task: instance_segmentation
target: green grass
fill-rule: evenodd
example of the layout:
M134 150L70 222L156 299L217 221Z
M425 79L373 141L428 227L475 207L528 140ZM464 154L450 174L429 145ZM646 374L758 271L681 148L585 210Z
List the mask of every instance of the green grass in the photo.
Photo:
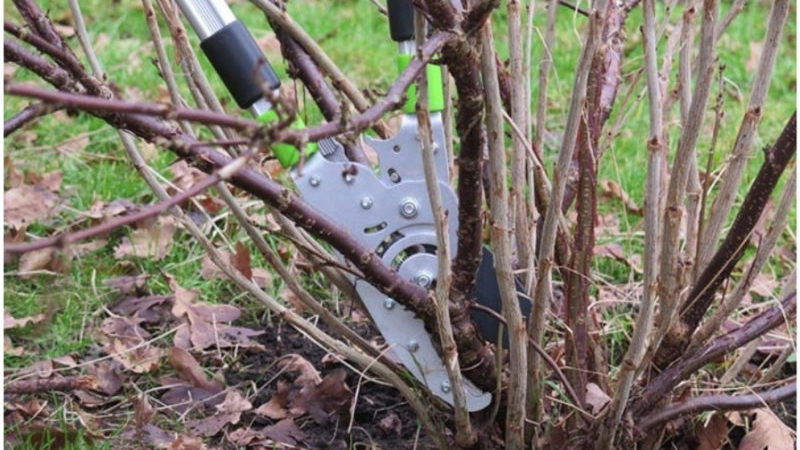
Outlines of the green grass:
M46 312L47 322L9 332L17 345L23 345L30 353L21 357L3 355L6 368L21 368L37 360L88 351L95 341L93 334L105 314L101 308L115 299L103 281L127 273L151 273L148 285L154 294L170 292L163 273L175 275L182 287L201 290L204 301L232 302L247 309L245 316L255 320L263 313L228 283L200 277L201 248L180 231L176 234L176 244L163 262L132 258L127 263L115 260L112 251L127 231L113 232L105 248L72 261L67 272L25 280L13 275L18 263L6 264L4 306L15 318ZM63 170L62 196L67 207L53 221L31 228L39 236L70 227L96 200L128 199L136 203L151 203L154 197L127 162L115 132L99 120L83 115L67 118L62 114L46 117L24 131L36 133L32 143L20 139L21 131L5 140L6 156L17 168L38 173ZM380 95L395 77L395 44L388 39L388 25L369 0L325 2L318 0L295 0L289 3L289 13L317 40L339 66L359 86ZM110 1L92 0L81 2L90 32L106 71L127 98L152 101L160 98L158 87L163 84L151 59L155 57L139 1L133 0ZM750 55L749 42L762 41L769 11L763 2L749 2L718 45L720 63L725 65L725 113L714 163L718 167L733 144L747 102L754 73L744 67ZM648 117L646 99L635 104L621 134L601 161L599 178L616 180L640 206L644 195ZM578 56L586 19L559 7L548 108L547 130L558 136L563 130L571 91L573 70ZM756 147L764 147L775 139L795 106L795 39L797 33L793 10L783 37ZM598 242L620 241L628 252L641 252L641 217L624 213L618 201L601 200L601 214L618 214L621 234ZM623 74L629 73L641 65L641 9L635 9L628 21ZM258 39L271 31L259 10L243 1L232 6ZM598 271L613 282L628 282L630 273L623 265L605 260L595 261ZM91 143L80 153L65 157L56 149L61 143L85 132ZM496 15L494 33L501 58L507 58L505 5ZM172 176L168 169L175 156L162 151L149 163L167 179ZM745 192L764 156L755 150L740 192ZM710 142L712 115L709 111L697 148L703 156ZM57 20L66 21L66 2L41 2ZM7 96L3 107L6 117L21 109L27 101ZM275 49L266 55L286 81L286 63ZM536 10L534 37L544 34L545 12ZM541 40L535 40L533 57L534 100ZM209 69L207 73L221 99L228 99L223 87ZM303 110L307 124L322 120L316 108ZM7 20L19 21L10 0L4 1ZM554 160L558 146L550 145L543 150L548 161ZM675 124L669 128L672 152L679 130ZM14 77L15 82L35 79L20 69ZM308 104L313 103L297 82L297 94ZM630 86L622 82L619 100ZM77 38L71 37L68 42L78 50ZM794 210L790 222L793 231L796 218ZM615 110L608 125L622 112ZM207 70L210 66L204 58L200 59ZM723 13L731 4L724 1ZM281 291L278 280L274 291Z

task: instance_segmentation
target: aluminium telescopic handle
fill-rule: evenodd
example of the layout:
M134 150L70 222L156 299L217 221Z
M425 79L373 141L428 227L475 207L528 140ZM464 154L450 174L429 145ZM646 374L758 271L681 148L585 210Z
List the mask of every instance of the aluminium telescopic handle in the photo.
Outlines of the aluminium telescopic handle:
M240 108L247 109L265 96L263 86L272 91L280 87L280 80L250 33L241 21L237 19L224 0L177 0L177 2L201 41L201 48Z

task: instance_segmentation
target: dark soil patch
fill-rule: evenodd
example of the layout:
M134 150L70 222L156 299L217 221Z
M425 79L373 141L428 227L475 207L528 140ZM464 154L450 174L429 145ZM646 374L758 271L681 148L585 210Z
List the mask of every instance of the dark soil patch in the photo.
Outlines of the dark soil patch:
M352 426L348 432L351 414L347 406L331 416L328 424L319 424L306 415L294 420L308 437L303 447L318 449L347 449L361 447L387 449L436 448L432 441L420 427L415 414L397 390L367 380L332 358L323 360L327 353L291 326L276 321L273 325L257 326L266 332L257 339L267 349L263 352L243 355L236 366L225 372L226 384L230 386L241 383L254 383L261 389L252 401L254 408L268 401L276 391L278 380L293 381L296 375L281 370L276 363L281 357L297 353L310 362L323 376L339 368L344 368L347 373L345 382L354 394L358 389L358 395L354 400L356 404L352 419ZM270 425L274 422L254 414L244 414L242 423L257 429ZM379 335L371 325L362 322L354 329L367 339ZM320 328L326 330L324 324L320 323Z

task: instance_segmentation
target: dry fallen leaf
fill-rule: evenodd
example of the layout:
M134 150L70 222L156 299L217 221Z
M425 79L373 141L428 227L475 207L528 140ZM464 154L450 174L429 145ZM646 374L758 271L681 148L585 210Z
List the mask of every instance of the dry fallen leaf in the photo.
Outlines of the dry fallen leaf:
M122 387L122 382L117 371L118 366L114 363L107 361L101 361L100 363L89 365L89 374L94 377L99 391L100 391L108 395L112 395L118 392Z
M33 375L38 378L46 378L50 377L53 373L53 360L45 360L36 362L24 368L20 369L15 373L15 377L21 379Z
M604 179L599 181L602 195L606 197L620 200L626 209L630 212L636 214L641 214L642 210L631 198L627 192L616 182L608 179Z
M4 354L14 356L21 356L26 353L24 347L15 347L12 341L8 335L4 335Z
M761 450L765 449L772 450L791 450L795 449L793 431L787 426L769 409L761 408L756 411L756 419L749 433L746 434L740 443L739 450Z
M29 185L25 184L18 187L12 188L4 192L4 225L11 227L13 229L19 229L30 224L47 218L52 215L56 207L58 198L53 192L39 185Z
M288 417L288 412L287 408L288 396L291 386L288 382L278 379L276 391L267 403L265 403L255 410L254 413L276 420L278 420Z
M592 408L592 414L596 416L611 399L597 384L589 382L586 387L586 401Z
M148 332L140 327L136 321L127 317L116 316L105 319L101 325L101 329L108 353L126 369L138 373L146 373L158 367L164 355L164 350L145 343L150 336Z
M169 378L162 380L163 386L170 386L169 390L161 397L161 401L174 407L178 412L183 413L195 402L203 402L209 406L214 406L222 402L223 398L219 395L225 388L219 381L208 379L196 359L185 350L177 347L171 347L169 355L169 362L176 370L180 380Z
M184 435L180 435L169 445L168 450L203 450L207 449L206 445L203 443L201 439L197 437Z
M158 322L166 318L169 314L168 309L172 300L172 296L160 295L155 296L139 297L125 297L110 307L109 309L116 314L132 317L140 323L149 323Z
M4 318L3 323L4 329L8 329L20 327L23 327L30 323L38 323L45 319L45 314L38 314L17 319L12 316L7 312L4 312Z
M90 143L90 137L88 133L83 133L79 135L69 139L56 145L58 152L62 155L71 155L75 153L83 151Z
M262 431L263 435L273 440L294 446L303 441L307 438L306 434L298 427L292 419L288 418L282 420L275 424L264 428Z
M175 231L175 224L173 218L164 216L159 218L156 223L146 228L139 228L132 232L129 237L124 237L115 250L114 257L120 259L129 256L153 258L158 261L164 259L167 255L173 244L173 238Z
M318 424L325 425L329 423L331 414L337 413L350 403L353 394L345 383L346 373L342 368L329 372L318 385L311 387L303 387L297 396L292 399L290 412L295 415L300 415L306 411Z
M133 213L138 211L141 207L126 199L119 199L108 203L98 200L83 214L88 217L97 220L106 220L120 215Z
M696 450L716 450L722 448L728 437L728 431L727 420L722 414L714 414L710 419L707 424L699 423L695 424L695 433L699 443Z
M300 372L299 376L295 379L294 383L300 387L313 387L320 383L322 379L316 368L307 360L298 354L291 354L277 364L278 366L290 372Z
M222 348L235 347L257 349L264 349L261 345L251 340L252 337L262 334L264 332L253 330L248 328L228 325L226 323L237 319L240 315L240 310L232 305L214 304L196 301L200 292L181 288L171 276L169 283L175 294L175 299L172 309L172 314L178 318L187 317L189 326L180 328L174 338L175 345L185 349L192 347L199 349L204 349L212 345Z
M209 417L198 419L188 420L186 423L190 430L198 434L208 437L215 435L221 431L225 425L238 423L241 417L241 413L252 409L252 404L242 396L240 392L233 390L226 393L225 399L221 404L217 405L217 413Z
M53 269L59 267L59 257L55 248L44 248L25 253L20 257L19 268L19 276L24 279L28 279L36 277L42 271Z
M106 280L105 284L110 287L119 290L121 295L127 295L132 294L135 292L140 292L144 287L149 276L147 273L134 276L122 276Z

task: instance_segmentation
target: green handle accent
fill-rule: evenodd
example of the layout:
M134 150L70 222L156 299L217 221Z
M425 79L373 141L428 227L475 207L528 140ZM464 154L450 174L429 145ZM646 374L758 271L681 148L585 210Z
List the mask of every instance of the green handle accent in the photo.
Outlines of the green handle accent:
M277 143L272 145L272 150L282 167L289 168L297 164L300 160L300 151L294 145L286 143ZM259 121L266 124L278 121L278 116L276 111L272 109L261 115L256 119ZM307 159L315 153L318 149L317 143L312 142L305 145L305 156ZM298 116L291 126L292 128L301 129L305 127L304 123L300 117Z
M426 67L428 82L428 97L429 109L432 113L444 110L444 98L441 67L429 63ZM415 113L416 97L416 84L413 84L408 87L407 94L407 100L402 110L409 115ZM397 62L399 71L403 71L414 57L412 54L399 54Z

